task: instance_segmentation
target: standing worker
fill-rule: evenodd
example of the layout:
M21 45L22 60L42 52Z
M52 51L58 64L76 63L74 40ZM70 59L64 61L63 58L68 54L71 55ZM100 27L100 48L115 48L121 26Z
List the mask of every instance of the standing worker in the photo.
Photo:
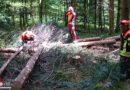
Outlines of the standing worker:
M120 24L121 32L121 40L120 55L120 60L121 68L120 72L123 74L126 74L126 78L130 78L130 30L129 25L130 27L130 21L126 20L122 20Z
M68 26L71 38L75 44L76 41L76 35L75 28L75 24L76 12L75 14L74 10L72 6L70 6L67 11L66 15L68 16Z

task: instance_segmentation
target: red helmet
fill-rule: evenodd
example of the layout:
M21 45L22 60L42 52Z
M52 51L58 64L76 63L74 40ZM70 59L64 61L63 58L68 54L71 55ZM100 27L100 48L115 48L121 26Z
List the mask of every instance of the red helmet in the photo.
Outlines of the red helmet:
M70 6L67 10L67 12L73 12L74 10L72 6Z
M120 26L124 26L125 24L125 26L130 25L130 21L126 20L122 20L120 24Z

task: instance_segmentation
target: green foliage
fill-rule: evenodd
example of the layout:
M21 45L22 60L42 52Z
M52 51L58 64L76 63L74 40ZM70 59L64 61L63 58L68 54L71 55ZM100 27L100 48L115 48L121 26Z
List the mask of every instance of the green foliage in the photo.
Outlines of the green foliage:
M57 70L54 76L54 80L58 80L58 81L62 80L66 80L67 78L65 74L66 73L61 70Z
M68 47L60 48L58 51L62 54L69 54L73 55L81 52L82 51L82 47L69 46Z
M102 84L98 83L94 86L94 90L101 90L101 85Z

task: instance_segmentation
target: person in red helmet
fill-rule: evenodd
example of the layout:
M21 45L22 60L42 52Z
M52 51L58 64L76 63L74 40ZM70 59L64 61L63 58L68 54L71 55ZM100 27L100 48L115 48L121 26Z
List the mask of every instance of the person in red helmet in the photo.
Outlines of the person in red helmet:
M120 71L122 74L126 74L126 77L129 78L130 78L130 30L129 25L130 27L130 21L126 20L122 20L120 24L121 32L121 40L120 55L120 63L121 67Z
M73 7L71 5L67 10L66 16L67 14L68 18L68 26L71 38L73 41L74 42L76 42L76 36L75 27L75 23L76 13L74 11Z
M20 38L22 38L22 42L25 43L29 43L33 45L34 45L34 37L35 35L30 31L26 31L22 33L22 37Z

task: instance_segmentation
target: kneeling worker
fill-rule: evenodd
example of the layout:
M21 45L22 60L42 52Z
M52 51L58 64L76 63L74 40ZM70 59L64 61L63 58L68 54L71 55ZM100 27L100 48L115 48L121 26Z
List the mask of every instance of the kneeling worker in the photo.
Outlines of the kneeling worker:
M26 31L22 33L22 38L21 36L23 44L25 43L30 44L33 46L35 46L34 40L35 34L34 34L30 31Z

